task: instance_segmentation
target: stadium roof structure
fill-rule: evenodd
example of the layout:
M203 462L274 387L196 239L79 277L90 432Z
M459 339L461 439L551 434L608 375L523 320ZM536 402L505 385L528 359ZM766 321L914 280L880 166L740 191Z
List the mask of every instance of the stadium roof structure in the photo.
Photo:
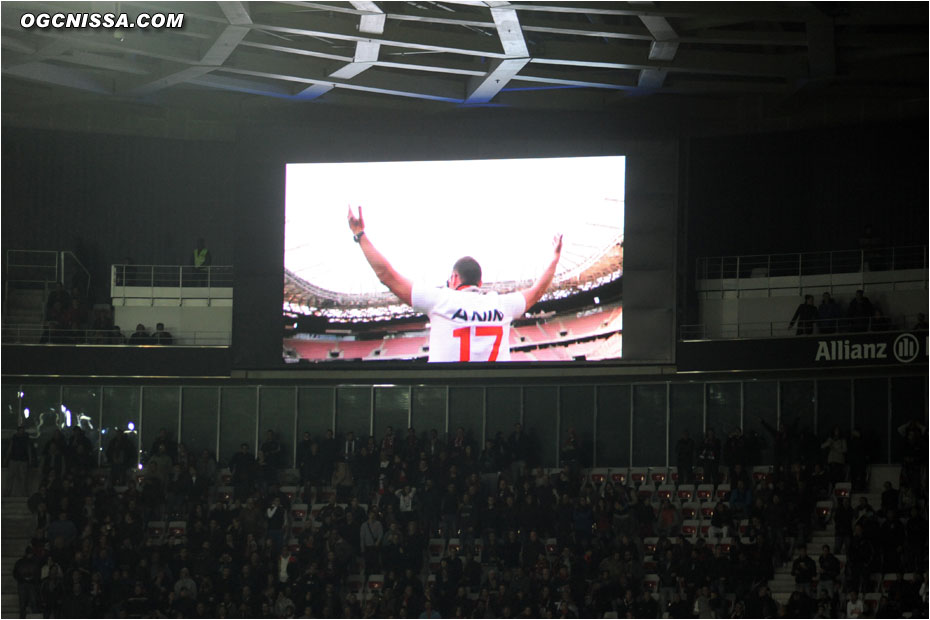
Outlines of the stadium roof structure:
M265 110L282 111L284 103L403 108L420 111L487 105L526 109L653 108L660 99L698 116L731 121L736 114L781 117L836 105L875 116L899 114L903 106L925 112L927 96L928 13L924 2L499 2L418 0L407 2L4 2L2 8L4 122L30 125L50 122L76 128L108 123L112 131L156 132L165 121L163 109L184 110L185 132L207 131L228 119L238 123ZM28 15L83 12L124 13L133 21L142 13L183 13L182 28L26 28ZM113 104L125 115L148 117L151 123L121 125Z

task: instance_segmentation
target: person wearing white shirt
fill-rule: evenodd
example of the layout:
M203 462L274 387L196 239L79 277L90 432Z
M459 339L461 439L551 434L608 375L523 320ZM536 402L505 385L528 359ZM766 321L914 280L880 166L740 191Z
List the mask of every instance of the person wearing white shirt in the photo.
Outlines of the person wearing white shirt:
M562 243L562 235L555 236L553 257L539 279L529 288L506 294L481 291L481 266L472 257L463 257L456 262L445 288L434 288L414 283L397 272L366 236L361 206L357 218L349 206L348 223L354 239L360 246L369 264L381 282L404 303L427 315L430 319L429 362L489 362L510 360L509 330L512 320L521 316L539 300L551 283L560 258Z
M846 618L862 618L864 611L864 605L862 599L860 599L857 591L851 591L849 595L850 597L846 605Z

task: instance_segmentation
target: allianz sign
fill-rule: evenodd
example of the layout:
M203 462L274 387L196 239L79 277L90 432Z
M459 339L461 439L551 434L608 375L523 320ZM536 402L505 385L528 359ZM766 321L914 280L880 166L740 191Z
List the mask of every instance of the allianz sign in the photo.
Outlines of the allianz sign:
M869 342L861 343L853 342L847 339L818 340L815 361L880 360L888 359L890 354L898 363L908 363L913 361L918 357L920 350L920 343L915 335L908 333L904 333L897 336L893 343L885 342Z

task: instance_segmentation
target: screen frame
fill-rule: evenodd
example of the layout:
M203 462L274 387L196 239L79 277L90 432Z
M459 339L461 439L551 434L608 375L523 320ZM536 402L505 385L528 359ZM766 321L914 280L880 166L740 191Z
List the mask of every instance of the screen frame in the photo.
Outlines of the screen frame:
M268 369L310 372L307 376L365 380L394 377L539 376L559 376L558 368L570 375L589 376L628 372L629 367L656 367L675 363L675 312L677 295L680 141L674 136L638 138L619 128L617 115L596 113L569 117L540 113L494 110L469 110L470 114L451 114L363 118L353 115L351 124L322 119L312 128L259 125L249 127L238 140L239 160L237 171L245 180L238 198L241 205L236 247L237 266L233 337L233 367L239 371ZM282 356L285 166L289 162L326 163L350 162L596 156L621 155L626 157L625 237L623 287L623 357L617 360L572 362L444 363L381 360L286 364Z

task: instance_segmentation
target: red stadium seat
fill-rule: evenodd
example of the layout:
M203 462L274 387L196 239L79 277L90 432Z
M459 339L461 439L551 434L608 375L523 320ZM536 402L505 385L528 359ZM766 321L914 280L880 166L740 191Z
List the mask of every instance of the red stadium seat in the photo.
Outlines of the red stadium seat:
M598 485L603 484L608 478L609 470L606 468L599 468L593 469L589 472L589 479L593 484Z
M758 483L764 481L768 480L772 474L772 470L771 466L754 466L753 469L753 473L752 475L754 482Z
M670 500L674 497L675 493L675 486L670 484L660 485L657 491L657 495L658 499L663 500Z
M685 502L689 502L693 500L695 493L695 489L694 485L679 485L677 492L677 496L680 501Z

